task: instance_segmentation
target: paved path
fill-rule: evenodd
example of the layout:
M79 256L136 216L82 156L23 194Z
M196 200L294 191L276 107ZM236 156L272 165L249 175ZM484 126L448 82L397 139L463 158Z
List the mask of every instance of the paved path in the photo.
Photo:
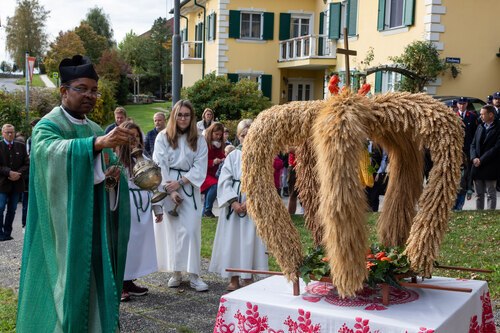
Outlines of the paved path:
M41 79L44 83L46 87L51 88L55 88L56 86L50 79L46 74L41 74L40 77Z
M0 78L0 89L9 92L13 92L17 90L24 90L26 86L22 85L17 85L16 82L19 78Z

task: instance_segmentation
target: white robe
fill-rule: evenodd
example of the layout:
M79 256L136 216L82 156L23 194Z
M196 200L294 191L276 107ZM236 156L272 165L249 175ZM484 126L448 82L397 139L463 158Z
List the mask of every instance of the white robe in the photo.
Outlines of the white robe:
M230 211L229 200L235 198L239 198L239 202L244 202L246 198L245 194L240 192L241 166L241 150L237 149L230 153L226 158L221 171L218 182L217 195L217 199L220 206L220 213L214 241L209 271L217 273L226 278L233 276L239 276L244 279L248 279L253 276L248 273L234 273L225 271L226 268L235 268L261 270L268 270L268 258L265 245L257 233L255 224L247 214L240 216L236 212L232 211L228 218L227 216Z
M184 200L177 209L178 218L167 213L175 206L169 195L163 201L164 218L162 223L155 223L155 233L158 265L159 271L182 271L199 275L201 262L201 227L202 207L200 188L205 179L208 161L208 150L204 137L198 135L197 150L193 151L187 143L187 135L181 135L178 139L178 146L176 150L170 146L164 132L160 132L156 139L153 160L160 165L162 176L162 184L159 189L163 191L163 186L168 180L175 181L182 176L186 177L190 183L183 186L177 191Z
M129 189L131 226L130 227L130 235L128 244L124 280L132 280L149 274L157 271L157 262L154 231L154 224L152 212L151 193L146 190L142 190L129 179L128 183Z

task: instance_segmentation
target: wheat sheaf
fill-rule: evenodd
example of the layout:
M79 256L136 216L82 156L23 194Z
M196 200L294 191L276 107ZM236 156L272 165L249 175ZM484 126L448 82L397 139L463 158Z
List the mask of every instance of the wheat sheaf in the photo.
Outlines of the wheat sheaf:
M378 241L387 246L406 246L406 252L414 270L425 276L431 275L447 225L451 208L456 196L462 160L463 128L459 118L442 103L425 94L395 93L382 94L369 98L345 91L326 100L297 102L274 106L260 113L250 128L243 149L242 184L247 196L248 211L254 220L259 234L289 280L295 280L303 258L302 246L298 232L274 187L272 163L275 155L290 146L297 146L297 183L300 200L304 207L307 227L311 230L315 242L323 245L330 262L332 280L341 296L352 296L361 289L367 276L365 252L368 247L367 206L365 191L359 177L359 161L365 148L365 142L368 137L384 148L389 154L389 183L384 200L384 206L377 222ZM427 184L423 183L423 148L429 148L434 163Z

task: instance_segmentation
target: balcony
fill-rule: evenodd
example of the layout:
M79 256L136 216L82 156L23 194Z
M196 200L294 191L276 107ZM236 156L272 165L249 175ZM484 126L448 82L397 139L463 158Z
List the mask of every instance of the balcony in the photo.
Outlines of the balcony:
M326 68L336 64L336 42L329 39L327 35L308 35L285 40L280 42L279 57L278 68L319 69Z
M181 43L181 59L184 60L202 60L203 50L203 42L201 41L186 41Z

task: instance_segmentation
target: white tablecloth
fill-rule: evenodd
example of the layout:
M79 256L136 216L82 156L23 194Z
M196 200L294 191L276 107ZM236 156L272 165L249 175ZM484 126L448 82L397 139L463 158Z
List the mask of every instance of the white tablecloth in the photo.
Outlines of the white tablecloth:
M293 296L292 285L281 276L274 276L262 280L246 287L222 296L213 333L234 333L238 332L251 333L310 333L329 332L352 333L496 333L487 283L483 281L434 277L421 283L451 287L472 288L472 293L410 288L406 290L391 289L391 304L383 307L379 295L367 290L360 296L353 299L343 300L338 298L331 283L312 282L307 286L301 281L301 296Z

